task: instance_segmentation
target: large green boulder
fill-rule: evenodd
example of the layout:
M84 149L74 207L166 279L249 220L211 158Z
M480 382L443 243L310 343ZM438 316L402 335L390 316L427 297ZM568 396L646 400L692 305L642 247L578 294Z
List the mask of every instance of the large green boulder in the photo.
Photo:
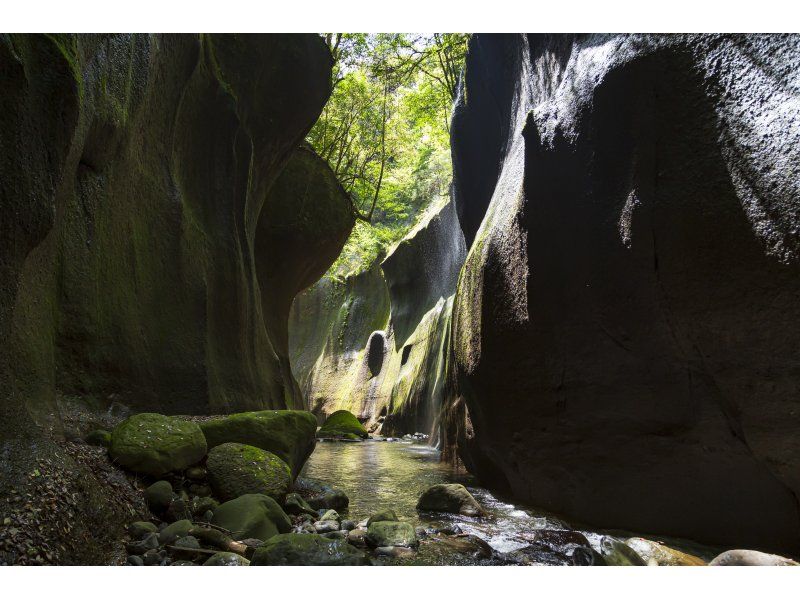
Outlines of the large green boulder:
M367 531L366 540L367 544L373 547L397 546L404 547L414 547L418 545L416 534L413 526L407 522L391 521L378 521L370 524Z
M293 485L290 468L284 461L272 453L253 446L236 443L226 443L210 449L206 465L210 484L216 496L223 500L231 500L245 494L265 494L282 503Z
M364 427L352 413L346 410L340 410L331 414L323 424L317 434L318 437L322 438L341 437L348 438L352 435L361 438L366 438L370 435Z
M365 565L369 564L369 560L365 554L344 540L331 540L315 534L281 534L273 537L262 546L256 550L251 560L251 566L263 565L274 566L342 566Z
M204 566L246 566L251 563L244 557L234 553L228 552L219 552L209 558L204 562Z
M154 413L142 413L130 417L118 425L111 434L110 456L121 466L131 471L155 477L161 476L172 471L182 470L198 462L205 456L207 449L206 439L198 425L193 422Z
M280 533L288 533L292 527L291 521L275 500L268 496L261 494L247 494L224 503L215 509L211 523L230 532L233 538L239 540L253 538L264 541Z
M305 411L289 410L244 412L201 422L200 426L206 438L209 448L222 444L232 442L254 446L273 453L289 464L294 478L298 475L308 457L313 451L315 444L316 418L310 413Z
M438 484L431 487L422 494L417 505L417 510L456 513L468 516L482 516L485 512L478 502L462 484Z

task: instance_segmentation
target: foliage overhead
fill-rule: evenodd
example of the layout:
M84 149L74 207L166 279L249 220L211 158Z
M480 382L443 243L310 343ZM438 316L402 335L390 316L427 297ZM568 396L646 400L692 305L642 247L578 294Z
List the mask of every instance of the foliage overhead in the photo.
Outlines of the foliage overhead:
M324 37L334 59L332 78L332 95L319 120L309 134L308 141L330 165L350 197L358 222L344 250L329 272L329 276L340 277L367 267L393 243L403 237L431 202L447 195L451 177L449 142L449 120L466 51L468 35L451 33L417 34L383 34L325 33Z

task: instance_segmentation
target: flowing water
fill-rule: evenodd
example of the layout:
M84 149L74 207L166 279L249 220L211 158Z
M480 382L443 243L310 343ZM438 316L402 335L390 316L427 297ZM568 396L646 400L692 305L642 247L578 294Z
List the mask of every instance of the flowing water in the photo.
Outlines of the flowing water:
M406 562L410 564L501 564L508 561L498 557L522 548L531 549L531 543L524 538L539 530L565 530L574 529L554 516L525 507L520 507L500 500L487 490L476 485L476 480L467 474L460 474L447 465L440 462L440 453L426 444L404 440L390 442L374 440L361 442L318 442L301 475L305 478L339 488L347 494L350 501L346 518L360 521L382 510L393 509L401 520L416 526L457 525L464 532L484 540L496 553L494 558L481 558L456 552L441 543L423 541L416 558ZM458 515L440 514L433 516L418 513L415 507L419 497L430 485L453 482L463 483L490 514L487 518L471 518ZM534 554L534 561L543 564L564 564L569 560L544 548L540 555ZM603 533L584 529L580 531L595 549L599 549ZM691 553L703 552L696 546L691 546Z

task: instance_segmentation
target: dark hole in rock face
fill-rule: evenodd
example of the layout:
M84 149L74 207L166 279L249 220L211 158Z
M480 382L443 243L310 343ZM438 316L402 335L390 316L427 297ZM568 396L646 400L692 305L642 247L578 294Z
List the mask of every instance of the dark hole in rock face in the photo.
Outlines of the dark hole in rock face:
M412 345L406 345L403 349L403 351L401 361L401 366L406 364L410 355L411 349L412 349Z
M370 372L373 377L378 375L381 371L385 353L385 339L382 331L373 332L368 342L367 358L367 362Z

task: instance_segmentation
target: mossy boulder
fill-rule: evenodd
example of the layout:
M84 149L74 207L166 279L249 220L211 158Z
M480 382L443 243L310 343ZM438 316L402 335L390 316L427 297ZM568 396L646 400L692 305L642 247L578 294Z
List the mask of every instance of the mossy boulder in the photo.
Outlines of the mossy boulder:
M334 509L340 512L347 510L349 503L349 498L342 490L317 482L303 478L298 478L295 483L295 487L302 495L312 509Z
M272 453L253 446L236 443L226 443L215 447L209 452L206 466L210 483L215 495L224 500L230 500L246 494L264 494L282 503L293 485L290 468L284 461Z
M199 423L205 437L209 448L232 442L254 446L270 452L281 458L290 466L293 478L297 476L314 448L316 425L316 418L309 412L293 410L277 410L239 413Z
M314 566L340 566L369 565L369 560L365 554L344 540L331 540L315 534L281 534L273 537L262 546L256 550L251 560L251 565L282 566L295 566L299 565Z
M250 561L246 559L246 558L235 553L227 552L219 552L206 560L203 564L205 566L246 566L250 564Z
M420 498L417 505L417 510L455 513L468 516L479 516L486 513L478 502L462 484L437 484L425 491Z
M352 413L346 410L340 410L331 414L323 424L317 434L319 438L333 438L337 437L350 438L366 438L370 435L364 427Z
M366 543L373 547L393 546L410 547L415 547L419 544L415 531L412 525L406 522L392 521L378 521L372 523L368 528L366 538Z
M239 540L253 538L264 541L280 533L288 533L292 526L290 519L275 500L268 496L261 494L246 494L221 505L215 510L211 523L231 532L233 538Z
M158 536L159 544L164 545L172 545L179 539L188 536L190 531L194 525L189 519L182 519L170 524L159 532Z
M373 523L380 521L399 521L399 518L393 510L389 509L390 510L385 510L372 515L367 521L367 528Z
M128 527L128 534L135 540L140 540L149 534L158 532L157 527L152 522L142 521L137 521L132 523Z
M207 449L206 439L198 425L192 422L154 413L142 413L130 417L118 425L112 432L110 450L111 457L123 467L134 472L157 477L173 471L180 471L198 462L205 456Z
M157 514L161 514L167 511L171 504L175 496L171 484L165 480L161 480L149 485L145 491L145 500L151 511Z

